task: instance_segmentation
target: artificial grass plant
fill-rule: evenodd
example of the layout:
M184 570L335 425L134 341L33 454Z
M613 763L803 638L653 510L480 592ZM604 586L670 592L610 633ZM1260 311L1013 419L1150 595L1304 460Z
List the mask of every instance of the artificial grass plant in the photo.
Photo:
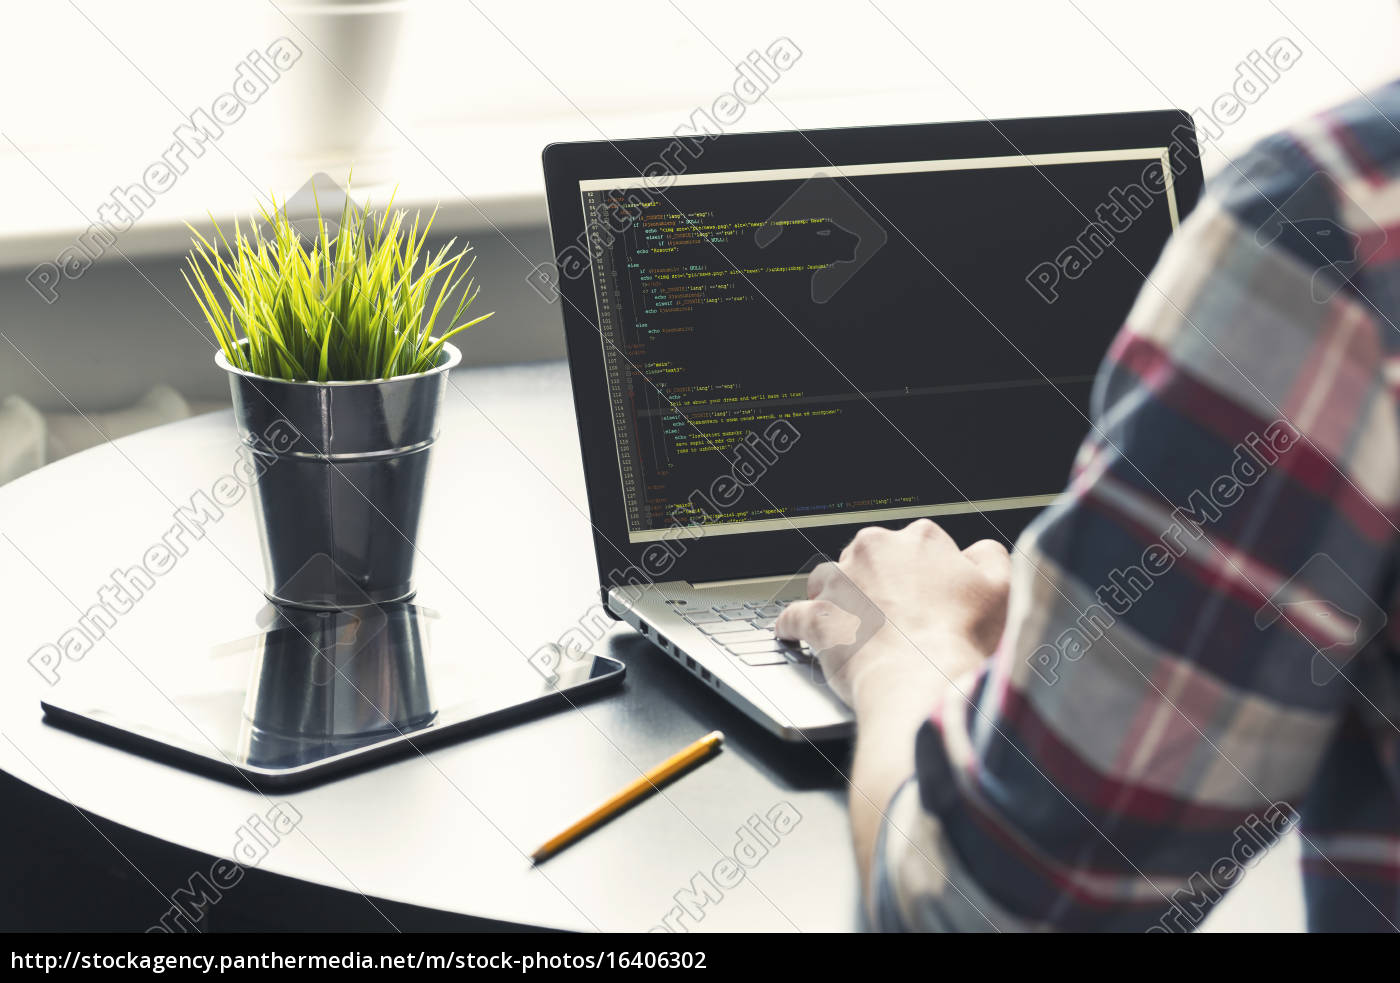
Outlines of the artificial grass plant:
M286 203L260 208L267 230L254 220L246 233L235 218L232 243L215 222L216 245L194 228L187 281L230 365L274 379L322 382L385 379L429 370L437 365L444 341L489 317L490 313L462 321L480 289L470 275L474 260L470 244L453 254L454 239L432 254L423 249L437 209L421 224L417 213L409 226L405 211L392 211L393 199L376 220L368 206L362 211L354 208L347 190L337 230L330 234L316 198L316 227L309 248L288 217ZM433 335L443 312L452 311L441 334ZM449 306L454 293L461 293L455 308Z

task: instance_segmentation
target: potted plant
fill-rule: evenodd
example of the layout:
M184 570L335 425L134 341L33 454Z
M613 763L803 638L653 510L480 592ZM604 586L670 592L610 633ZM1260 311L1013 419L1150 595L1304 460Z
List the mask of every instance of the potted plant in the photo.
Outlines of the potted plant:
M436 211L424 221L389 207L379 214L355 208L348 194L333 232L316 206L314 235L301 236L277 200L246 230L235 220L232 241L216 225L213 242L194 229L187 281L219 344L216 363L228 373L238 433L260 464L255 496L269 600L276 604L315 608L343 608L405 600L413 596L413 566L421 507L448 371L460 362L460 352L447 340L492 315L463 319L477 295L469 244L453 254L454 239L433 253L424 248ZM262 438L274 430L291 438L273 442Z

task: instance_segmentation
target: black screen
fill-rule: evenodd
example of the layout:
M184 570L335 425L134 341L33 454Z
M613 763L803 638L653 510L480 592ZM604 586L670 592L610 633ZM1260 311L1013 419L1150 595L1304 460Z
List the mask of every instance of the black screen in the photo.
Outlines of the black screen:
M584 182L582 193L629 531L634 541L676 524L714 523L711 533L809 524L826 515L850 521L1039 505L1063 486L1086 423L1092 376L1174 225L1175 206L1158 149L1131 159L1080 159L1030 166L960 161L901 173L821 172L704 176L657 191L626 180ZM725 500L710 493L717 475L734 473L744 440L764 463L760 477Z

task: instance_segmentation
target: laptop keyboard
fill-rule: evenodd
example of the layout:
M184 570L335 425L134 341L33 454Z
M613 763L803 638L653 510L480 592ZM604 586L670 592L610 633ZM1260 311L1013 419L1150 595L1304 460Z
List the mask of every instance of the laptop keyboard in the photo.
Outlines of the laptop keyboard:
M687 622L697 628L731 656L746 665L755 666L810 662L813 657L805 643L795 643L777 639L774 630L777 618L789 601L761 601L722 604L709 607L689 606L678 611Z

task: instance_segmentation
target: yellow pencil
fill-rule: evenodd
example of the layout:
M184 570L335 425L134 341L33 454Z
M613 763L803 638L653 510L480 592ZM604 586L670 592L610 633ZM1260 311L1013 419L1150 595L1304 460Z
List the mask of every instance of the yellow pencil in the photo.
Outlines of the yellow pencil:
M713 731L653 768L566 829L537 848L531 855L533 863L538 863L572 843L710 755L719 748L723 740L723 732Z

